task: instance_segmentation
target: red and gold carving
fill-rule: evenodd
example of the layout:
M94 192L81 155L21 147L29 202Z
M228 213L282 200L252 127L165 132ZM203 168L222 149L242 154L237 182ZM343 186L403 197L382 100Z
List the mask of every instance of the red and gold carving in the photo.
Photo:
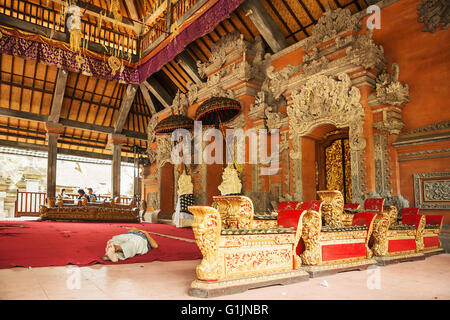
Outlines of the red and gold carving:
M197 244L202 252L203 258L196 270L198 280L209 281L218 281L291 271L300 268L301 262L296 253L296 247L300 238L302 227L299 221L295 232L287 229L280 232L273 231L255 234L251 232L260 232L260 229L236 228L237 226L242 227L242 220L236 218L238 212L253 213L253 205L249 206L242 201L242 197L232 196L216 197L214 199L219 209L228 208L227 214L221 214L216 208L205 206L190 206L188 210L194 214L193 229ZM222 230L222 215L232 222L230 226L235 227Z
M337 190L324 190L320 191L317 191L317 193L323 202L322 209L321 208L323 223L324 225L334 227L339 227L343 226L342 219L344 204L344 199L341 192Z

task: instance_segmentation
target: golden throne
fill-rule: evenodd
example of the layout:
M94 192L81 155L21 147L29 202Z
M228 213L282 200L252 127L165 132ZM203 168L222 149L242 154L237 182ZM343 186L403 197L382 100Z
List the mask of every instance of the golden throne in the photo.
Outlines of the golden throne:
M194 216L194 222L192 226L197 244L203 254L203 259L196 269L197 279L192 282L189 294L198 297L209 297L245 291L250 288L279 284L287 284L300 281L304 281L309 278L308 274L301 269L301 259L296 255L296 250L302 230L300 214L283 224L272 228L253 228L252 221L252 203L246 196L221 196L219 200L214 196L218 209L207 206L190 206L189 210Z

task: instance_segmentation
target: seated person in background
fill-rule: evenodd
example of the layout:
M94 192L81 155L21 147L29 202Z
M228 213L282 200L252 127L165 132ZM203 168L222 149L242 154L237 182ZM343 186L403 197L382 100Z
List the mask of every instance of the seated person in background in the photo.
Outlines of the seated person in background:
M70 197L66 195L65 190L66 192L65 188L62 188L60 191L60 192L59 196L63 199L69 199Z
M86 195L84 190L83 189L79 189L78 191L79 197L78 195L77 199L80 200L83 198L87 198L88 202L89 201L89 197Z
M93 190L92 188L88 188L88 196L87 194L88 200L89 202L93 202L97 201L97 197L96 194L93 194Z
M150 249L154 248L158 248L157 242L149 235L147 231L138 229L135 227L131 227L127 233L118 235L113 237L107 243L105 250L105 255L102 260L109 260L113 262L117 262L119 260L124 260L132 257L138 254L146 254Z

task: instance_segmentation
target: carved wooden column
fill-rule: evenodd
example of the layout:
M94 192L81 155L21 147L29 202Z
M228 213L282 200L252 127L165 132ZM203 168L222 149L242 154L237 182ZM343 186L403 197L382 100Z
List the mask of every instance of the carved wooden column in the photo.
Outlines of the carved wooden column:
M120 196L120 186L121 164L121 150L122 144L126 143L126 136L119 134L109 134L108 139L108 144L111 149L113 153L112 167L111 176L111 192L113 200L116 196Z
M47 176L47 198L51 200L48 201L54 201L56 194L56 187L57 153L57 144L59 135L64 131L64 128L61 124L52 122L47 122L46 125L47 134L46 138L48 145L48 153Z

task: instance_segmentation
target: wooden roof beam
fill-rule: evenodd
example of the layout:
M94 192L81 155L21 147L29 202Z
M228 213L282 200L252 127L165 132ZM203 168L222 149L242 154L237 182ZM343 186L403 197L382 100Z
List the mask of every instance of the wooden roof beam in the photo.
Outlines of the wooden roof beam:
M51 112L48 118L48 121L53 122L59 122L64 95L68 76L69 72L63 69L59 69L58 72L56 81L55 86L55 90L53 95L53 99L51 108Z
M60 118L59 123L66 127L97 132L104 133L114 133L114 128L112 127L106 126L87 123L68 119ZM0 116L4 116L17 119L30 121L43 122L48 122L48 116L39 114L6 108L0 107ZM127 130L122 130L122 134L130 138L133 138L141 140L147 140L147 134L139 132Z
M146 82L145 80L143 83L147 88L161 103L165 108L169 108L172 105L173 99L159 82L152 77L149 77Z
M150 109L152 115L155 114L156 114L156 109L151 98L149 90L146 85L145 86L142 82L140 85L140 89L144 98L145 102L146 100L147 105Z
M197 84L201 84L203 81L198 72L197 64L190 54L189 54L185 51L183 51L175 57L175 61L183 68L194 81Z
M246 0L242 5L242 7L260 33L272 50L275 53L287 47L288 43L285 38L283 34L279 29L263 5L260 0Z
M125 96L122 101L119 111L119 113L114 124L114 132L116 133L120 133L122 132L134 99L137 91L137 85L135 85L129 84L126 89L125 94Z

